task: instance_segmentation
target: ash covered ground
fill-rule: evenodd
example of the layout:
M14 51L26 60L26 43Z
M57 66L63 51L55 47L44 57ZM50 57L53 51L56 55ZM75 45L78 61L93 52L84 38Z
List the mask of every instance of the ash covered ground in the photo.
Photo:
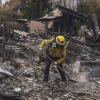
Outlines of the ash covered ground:
M93 74L88 75L92 69L100 67L98 63L88 63L82 62L77 58L80 54L81 59L86 61L95 60L95 61L99 59L99 56L94 52L95 48L90 48L92 47L85 46L78 44L71 43L69 48L68 56L66 62L66 64L64 64L64 70L70 77L71 78L77 81L76 83L68 81L64 82L62 82L60 77L58 71L54 65L52 63L50 70L49 82L44 84L43 79L45 63L43 62L39 63L39 53L38 45L42 39L40 38L34 38L36 37L32 38L27 41L14 43L15 44L8 44L5 46L5 50L0 50L1 55L0 60L0 68L10 72L13 75L9 75L2 73L0 73L0 91L1 97L0 95L0 100L15 100L19 99L28 100L100 100L100 83L99 78L94 79L96 78L91 77L92 75ZM74 44L74 49L73 47Z

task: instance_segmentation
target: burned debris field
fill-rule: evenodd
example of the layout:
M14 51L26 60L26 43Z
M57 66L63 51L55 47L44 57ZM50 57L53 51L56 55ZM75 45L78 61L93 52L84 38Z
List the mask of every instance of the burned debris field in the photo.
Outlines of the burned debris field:
M85 0L84 2L75 0L70 0L73 2L68 2L68 0L55 1L49 0L43 0L43 2L40 0L35 1L29 0L30 1L20 0L12 0L6 1L4 3L2 0L0 7L0 100L100 100L100 11L99 13L100 8L98 0L94 1ZM86 10L89 9L89 12ZM45 4L42 3L45 2Z
M68 54L70 59L68 59L66 64L64 66L64 70L72 79L76 81L77 82L72 82L68 80L66 82L62 82L58 73L56 66L52 65L51 66L50 71L50 75L48 83L44 83L43 80L43 72L45 65L42 61L39 65L39 52L37 44L42 39L38 38L34 38L35 42L31 41L31 39L27 42L18 42L14 44L7 44L5 47L5 51L1 50L0 54L4 56L0 58L0 69L0 79L1 77L0 84L0 98L4 98L1 100L9 100L5 97L9 98L14 96L14 98L14 100L18 100L15 97L17 98L21 98L24 100L31 100L29 99L36 100L41 99L45 100L50 99L57 99L61 100L72 99L72 100L76 99L83 100L81 99L90 100L94 99L99 100L100 94L99 95L100 90L99 88L100 84L98 78L99 80L100 75L99 70L99 61L93 61L93 59L98 58L100 57L96 54L92 52L94 52L91 47L80 45L80 44L75 45L77 43L71 43L69 48L70 52ZM77 58L78 55L85 58L82 61ZM94 69L95 69L93 72L90 71ZM74 50L72 48L74 44ZM93 57L92 59L91 57L92 55ZM96 76L98 73L97 77ZM95 72L96 69L96 73Z

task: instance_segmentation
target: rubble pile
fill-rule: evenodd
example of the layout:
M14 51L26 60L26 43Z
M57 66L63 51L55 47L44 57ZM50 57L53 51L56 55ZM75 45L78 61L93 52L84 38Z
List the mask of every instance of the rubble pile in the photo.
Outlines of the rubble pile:
M56 66L52 65L50 71L50 78L48 83L43 83L43 73L45 65L45 63L44 62L38 63L39 62L39 58L38 53L39 52L38 45L41 40L41 38L38 38L34 37L34 39L30 37L27 41L18 41L17 43L13 44L7 44L5 47L5 52L3 51L1 51L5 53L3 57L2 55L0 58L0 100L9 100L7 99L3 98L8 96L8 98L12 97L15 99L8 99L11 100L20 100L20 99L25 100L99 100L100 98L100 82L98 81L93 80L89 80L88 74L93 68L98 66L97 64L95 65L87 64L81 61L81 59L87 61L85 60L90 60L88 61L95 59L96 61L96 55L91 52L92 51L90 47L81 45L80 44L76 45L80 48L71 49L69 46L70 51L68 55L70 55L71 58L67 63L67 60L65 65L64 63L64 71L72 78L77 81L76 83L68 81L66 82L62 82L60 78L59 74L56 68ZM79 59L75 59L79 56L77 55L80 55ZM71 57L71 54L72 55L74 56ZM16 98L16 99L14 98L15 96Z

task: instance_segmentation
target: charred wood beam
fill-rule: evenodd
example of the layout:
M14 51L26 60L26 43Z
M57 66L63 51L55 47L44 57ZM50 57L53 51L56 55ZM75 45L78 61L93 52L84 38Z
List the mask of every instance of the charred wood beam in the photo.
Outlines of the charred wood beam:
M57 5L57 6L62 12L68 14L66 15L72 16L76 19L81 21L82 22L86 21L87 17L83 15L78 13L79 12L75 12L75 11L68 8L67 8Z

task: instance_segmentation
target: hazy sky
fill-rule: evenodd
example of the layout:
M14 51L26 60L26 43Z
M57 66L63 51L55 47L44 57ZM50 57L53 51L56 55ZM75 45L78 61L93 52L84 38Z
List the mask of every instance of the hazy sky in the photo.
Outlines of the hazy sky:
M6 1L10 1L8 0L1 0L2 2L3 5Z

